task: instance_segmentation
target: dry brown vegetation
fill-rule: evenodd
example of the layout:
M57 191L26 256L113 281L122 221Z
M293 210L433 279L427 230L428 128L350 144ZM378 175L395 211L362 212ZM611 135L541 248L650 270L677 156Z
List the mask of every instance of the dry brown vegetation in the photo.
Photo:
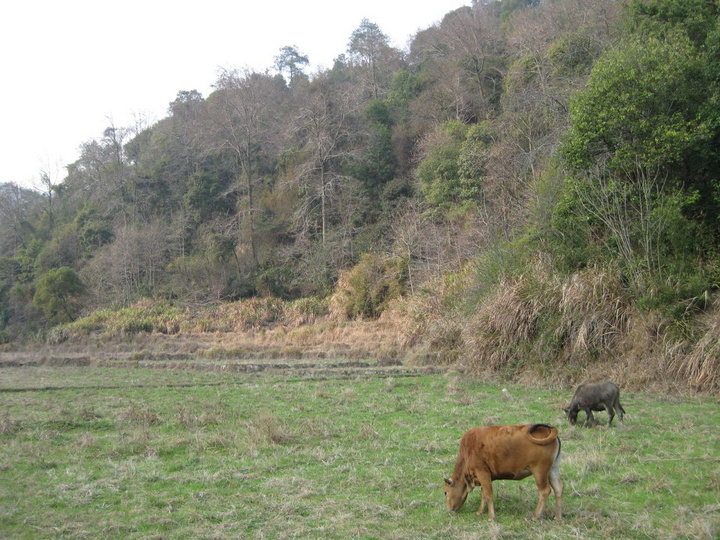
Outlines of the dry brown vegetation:
M82 320L57 330L67 338L45 346L3 353L3 362L84 365L95 364L180 369L246 369L246 362L265 362L284 369L286 360L326 363L366 360L383 365L432 366L483 379L513 380L529 384L572 384L595 379L612 379L625 388L717 393L720 383L720 325L717 321L720 302L711 303L697 319L698 336L696 340L673 338L663 318L654 313L641 313L625 297L617 275L589 267L563 280L537 262L533 272L502 281L477 309L465 316L451 308L453 296L462 290L462 279L444 281L425 293L399 299L376 320L349 320L326 303L312 305L282 302L274 299L255 299L196 310L184 309L171 326L162 315L156 329L145 332L118 332L111 321L123 318L117 313L87 332ZM164 312L146 301L135 306L136 313Z
M522 275L504 278L470 309L460 307L471 282L469 270L429 283L423 292L398 298L376 319L347 319L342 302L347 282L342 280L331 299L285 302L272 298L253 299L190 309L144 301L119 312L98 312L85 319L52 329L46 345L3 355L3 362L83 365L98 364L126 367L243 371L270 367L283 369L299 361L324 364L324 368L363 360L374 365L441 368L485 380L502 379L527 383L570 385L589 380L612 379L625 388L717 393L720 386L720 326L718 319L720 301L706 303L705 310L695 315L694 335L679 334L663 316L652 311L641 312L627 296L618 275L603 268L587 268L563 278L538 257Z
M612 379L629 388L687 390L716 394L720 384L720 326L717 322L720 306L717 302L697 317L700 339L677 338L663 317L653 312L641 312L626 296L618 276L606 270L589 268L562 279L538 262L532 271L516 278L503 280L475 311L464 317L447 310L414 330L415 335L425 335L420 350L412 355L417 363L427 363L427 359L443 365L452 364L463 373L482 378L507 378L532 383L576 383L589 380Z
M670 368L677 373L679 378L687 381L691 386L697 390L717 393L720 389L720 320L718 316L720 309L720 303L716 300L711 309L698 318L699 331L703 334L696 344L685 354L676 354L671 357Z

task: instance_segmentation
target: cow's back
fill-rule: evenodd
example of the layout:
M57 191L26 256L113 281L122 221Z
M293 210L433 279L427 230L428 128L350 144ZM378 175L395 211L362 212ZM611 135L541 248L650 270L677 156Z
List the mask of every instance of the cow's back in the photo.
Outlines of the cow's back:
M533 442L530 431L531 424L523 425L496 426L473 428L466 433L461 440L460 453L463 457L465 472L470 473L483 470L488 470L494 479L500 479L521 478L530 474L528 469L542 462L552 464L557 454L557 430L553 428L546 435L541 428L538 436L543 442ZM520 474L520 471L527 471L527 474Z

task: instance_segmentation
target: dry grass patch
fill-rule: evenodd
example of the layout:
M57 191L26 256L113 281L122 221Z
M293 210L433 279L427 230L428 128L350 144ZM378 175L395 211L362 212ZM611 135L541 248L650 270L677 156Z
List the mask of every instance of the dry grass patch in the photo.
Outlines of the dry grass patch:
M12 419L7 411L2 411L0 414L0 435L10 435L16 430L18 422Z
M253 420L247 423L246 427L248 431L249 438L253 446L262 446L269 443L272 444L283 445L290 444L294 439L294 435L288 431L288 427L279 420L277 416L268 411L260 411Z
M184 406L179 408L174 417L175 422L186 428L192 428L203 427L218 424L221 420L221 415L214 411L198 411L194 408Z
M613 340L627 331L630 314L630 304L623 294L623 287L618 275L595 268L573 274L563 285L559 305L562 316L558 331L570 341L571 355L587 351L600 350L610 346Z
M620 278L611 272L593 268L578 272L560 281L552 271L537 262L533 270L521 276L500 282L494 290L462 324L461 341L463 353L460 364L471 374L486 379L498 376L526 381L539 380L558 383L579 382L586 379L592 370L606 373L619 365L612 375L620 380L643 361L632 356L625 358L629 345L637 340L637 336L629 337L633 328L631 322L636 319L634 308L624 293ZM457 347L455 339L434 342L447 349L450 356ZM648 377L658 377L659 364L642 374L647 382ZM438 323L433 323L438 329L443 326ZM445 332L438 336L452 335Z
M720 299L717 299L709 311L699 317L700 338L687 354L678 354L673 357L670 368L678 373L680 377L687 379L694 388L701 391L717 393L720 388L720 321L718 317L720 310Z
M162 420L157 413L146 406L137 404L133 404L133 405L121 412L119 416L121 419L134 426L139 426L143 428L147 428L151 426L156 426L162 423Z
M522 281L501 283L498 287L498 292L484 303L470 320L464 330L465 338L467 363L473 373L480 374L487 371L495 372L506 371L512 363L520 359L519 344L528 342L534 337L539 315L544 305L529 296L525 287L527 283Z

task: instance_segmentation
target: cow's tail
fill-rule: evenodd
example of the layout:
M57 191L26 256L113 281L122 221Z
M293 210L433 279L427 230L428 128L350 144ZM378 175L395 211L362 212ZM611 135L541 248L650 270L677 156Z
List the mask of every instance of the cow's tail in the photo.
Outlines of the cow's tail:
M560 436L557 439L557 450L551 469L550 474L551 478L559 478L559 473L561 450L561 445L562 447ZM553 489L555 489L554 485L553 483Z
M535 444L546 445L551 443L558 439L558 431L555 427L545 424L531 424L526 432L529 440Z

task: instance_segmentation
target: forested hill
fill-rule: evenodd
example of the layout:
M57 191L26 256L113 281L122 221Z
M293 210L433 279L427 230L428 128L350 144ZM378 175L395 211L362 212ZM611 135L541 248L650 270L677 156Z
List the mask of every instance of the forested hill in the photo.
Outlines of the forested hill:
M470 371L520 370L540 360L581 372L600 360L615 359L627 373L652 357L652 368L637 368L636 376L668 374L701 389L717 390L720 376L716 301L720 262L720 2L716 0L483 0L447 14L439 24L418 32L405 50L394 49L377 24L363 19L330 69L309 74L309 59L294 46L283 47L265 72L229 70L220 75L208 97L193 90L180 90L164 118L153 125L109 126L98 140L87 141L63 180L43 176L44 192L29 191L12 184L0 185L0 342L22 341L102 310L116 310L148 297L159 305L202 306L259 297L339 306L346 317L372 319L391 309L407 318L407 342L421 347L440 363L462 362Z

